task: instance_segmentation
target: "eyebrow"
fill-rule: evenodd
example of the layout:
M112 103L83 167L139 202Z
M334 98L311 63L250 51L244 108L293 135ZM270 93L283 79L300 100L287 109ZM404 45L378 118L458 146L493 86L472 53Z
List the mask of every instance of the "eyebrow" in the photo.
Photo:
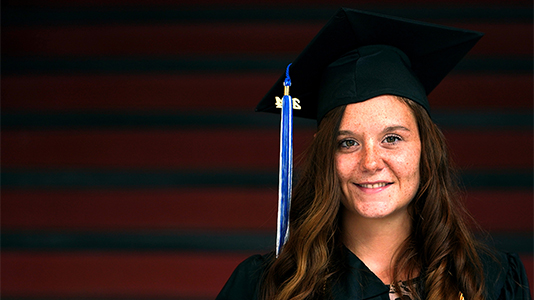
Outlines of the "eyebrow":
M411 130L406 127L401 125L398 125L394 126L390 126L385 128L382 132L382 133L386 133L387 132L400 130L409 132Z
M340 130L337 135L339 136L344 135L349 135L353 134L353 132L349 130Z
M389 126L384 129L381 133L383 133L400 130L409 132L411 130L406 127L401 125L398 125L394 126ZM340 130L337 135L339 136L346 135L350 135L354 134L353 131L349 130Z

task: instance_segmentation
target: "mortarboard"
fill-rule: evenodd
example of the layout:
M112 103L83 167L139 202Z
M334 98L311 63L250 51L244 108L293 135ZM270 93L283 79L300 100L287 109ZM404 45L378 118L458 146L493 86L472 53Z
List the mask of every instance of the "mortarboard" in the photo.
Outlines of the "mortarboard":
M257 112L266 112L281 113L282 117L281 126L279 196L279 203L276 252L278 256L289 234L288 220L291 195L292 167L292 116L314 119L319 123L326 113L338 106L365 101L380 95L390 94L409 98L422 106L430 113L427 96L458 63L483 35L482 33L351 9L340 8L295 60L256 107ZM289 96L289 86L291 86L291 96Z
M289 70L291 78L291 96L300 100L301 110L294 110L294 116L319 120L330 110L340 105L365 101L375 96L390 94L406 97L417 102L431 112L426 97L457 64L482 36L482 33L378 14L341 7L295 60ZM256 111L279 113L280 109L275 106L275 97L283 95L285 75L283 75L270 90L256 107ZM358 81L358 91L348 89Z

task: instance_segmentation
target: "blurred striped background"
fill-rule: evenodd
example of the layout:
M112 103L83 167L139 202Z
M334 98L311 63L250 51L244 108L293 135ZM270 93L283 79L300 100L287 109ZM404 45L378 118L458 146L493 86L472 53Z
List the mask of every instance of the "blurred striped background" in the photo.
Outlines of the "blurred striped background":
M520 0L386 0L382 1L264 0L252 2L241 0L128 0L3 0L2 5L2 70L1 103L2 146L1 197L1 294L3 299L213 299L237 264L252 253L264 253L274 249L277 191L278 116L253 113L254 107L276 79L340 6L345 6L482 31L487 35L430 96L436 122L442 127L450 143L467 195L467 206L485 231L489 232L496 247L519 253L533 282L533 240L533 34L532 1ZM313 122L299 120L295 126L296 155L306 147L316 127Z

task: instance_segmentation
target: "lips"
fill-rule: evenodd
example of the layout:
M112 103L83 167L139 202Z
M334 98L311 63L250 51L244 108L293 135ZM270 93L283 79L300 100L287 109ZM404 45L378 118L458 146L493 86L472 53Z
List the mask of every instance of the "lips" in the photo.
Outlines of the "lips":
M384 182L380 182L378 183L363 183L357 184L358 186L369 189L375 189L387 186L388 185L392 183Z

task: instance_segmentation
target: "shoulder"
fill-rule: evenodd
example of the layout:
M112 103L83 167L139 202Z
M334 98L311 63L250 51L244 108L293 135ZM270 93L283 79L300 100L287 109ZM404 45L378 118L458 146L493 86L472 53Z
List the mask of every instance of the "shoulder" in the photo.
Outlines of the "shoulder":
M484 270L486 288L488 292L488 299L531 299L528 283L528 280L524 266L517 254L498 251L493 251L491 252L480 253L480 257Z
M269 254L261 255L258 254L251 256L240 263L234 271L232 275L233 276L235 275L239 277L251 278L253 279L258 278L258 279L262 276L264 271L272 260L273 256L270 252Z
M261 281L264 272L272 260L274 254L270 253L265 255L254 255L246 259L237 266L216 299L218 300L231 299L257 299L258 294Z

